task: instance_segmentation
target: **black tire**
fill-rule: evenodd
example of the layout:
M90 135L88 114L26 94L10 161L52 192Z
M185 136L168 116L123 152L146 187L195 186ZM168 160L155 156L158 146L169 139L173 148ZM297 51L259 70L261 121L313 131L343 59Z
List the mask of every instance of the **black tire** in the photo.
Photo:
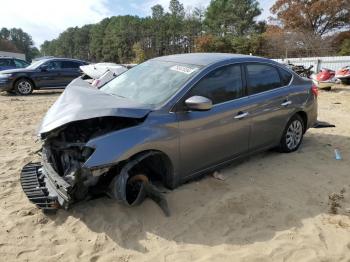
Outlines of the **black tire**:
M143 182L147 181L148 184L148 179L146 175L141 174L130 177L127 172L123 172L116 176L111 182L109 186L109 195L113 198L127 206L136 206L141 204L144 200L146 196L145 188L144 187Z
M297 114L296 114L289 120L286 126L281 139L280 141L279 150L280 152L287 153L293 152L297 150L302 142L305 128L305 124L301 116Z
M341 83L345 85L350 85L350 78L345 78L347 79L343 79L342 78Z
M25 78L23 78L18 80L17 80L14 87L14 90L17 95L28 95L32 93L34 88L33 83L29 80Z
M331 85L330 87L320 88L322 90L327 91L331 91L331 87L332 89Z

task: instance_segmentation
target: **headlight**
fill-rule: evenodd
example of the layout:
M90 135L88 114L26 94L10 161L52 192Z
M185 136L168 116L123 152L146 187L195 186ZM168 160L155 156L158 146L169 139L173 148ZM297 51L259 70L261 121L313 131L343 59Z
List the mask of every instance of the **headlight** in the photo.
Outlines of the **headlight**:
M8 78L12 76L12 74L0 74L0 78Z

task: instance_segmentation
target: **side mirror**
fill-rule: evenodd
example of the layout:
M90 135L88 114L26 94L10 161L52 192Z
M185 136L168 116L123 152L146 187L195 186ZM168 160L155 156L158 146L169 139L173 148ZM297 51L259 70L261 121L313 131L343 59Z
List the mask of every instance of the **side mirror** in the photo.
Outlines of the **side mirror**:
M195 111L207 111L211 109L212 107L212 101L209 99L205 97L201 96L192 96L185 101L185 103L188 108L189 109Z

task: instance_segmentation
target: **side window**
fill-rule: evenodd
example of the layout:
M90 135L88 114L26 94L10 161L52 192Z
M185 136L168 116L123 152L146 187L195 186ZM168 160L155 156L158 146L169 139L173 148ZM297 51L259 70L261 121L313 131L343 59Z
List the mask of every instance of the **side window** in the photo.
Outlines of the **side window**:
M189 93L188 97L197 95L206 97L212 100L213 104L216 104L235 99L244 96L244 90L242 82L241 65L231 65L229 66L221 67L211 72L197 83L192 89Z
M54 70L61 69L61 62L57 61L51 61L45 64L46 65L47 65L48 70Z
M292 78L292 74L287 71L283 69L279 68L280 73L282 82L283 84L283 86L287 86L290 82Z
M0 66L10 66L9 59L0 59Z
M275 67L263 64L247 64L246 66L247 70L247 74L248 94L250 95L270 90L280 87L283 85L281 82L279 74L276 68Z
M15 66L14 61L13 63L13 59L0 59L0 66Z
M81 64L76 62L70 61L63 61L62 64L62 68L65 69L78 69L80 65Z
M14 62L17 68L23 68L28 66L29 64L23 61L15 59Z

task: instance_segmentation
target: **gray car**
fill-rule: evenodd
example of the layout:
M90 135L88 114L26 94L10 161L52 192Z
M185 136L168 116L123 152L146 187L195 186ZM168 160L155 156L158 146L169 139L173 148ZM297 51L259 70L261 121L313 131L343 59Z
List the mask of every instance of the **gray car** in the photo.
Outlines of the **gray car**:
M158 190L159 186L174 188L187 181L212 171L219 169L235 160L260 151L274 148L287 153L297 150L301 143L305 132L317 122L317 88L308 80L302 78L277 62L259 57L229 54L197 53L161 57L149 60L127 71L104 86L99 90L88 87L84 81L78 79L72 82L47 113L39 129L39 134L43 143L41 163L30 163L23 168L21 175L22 186L29 199L45 210L55 209L60 206L67 208L74 202L104 193L128 205L137 205L148 195L159 203L165 202Z

